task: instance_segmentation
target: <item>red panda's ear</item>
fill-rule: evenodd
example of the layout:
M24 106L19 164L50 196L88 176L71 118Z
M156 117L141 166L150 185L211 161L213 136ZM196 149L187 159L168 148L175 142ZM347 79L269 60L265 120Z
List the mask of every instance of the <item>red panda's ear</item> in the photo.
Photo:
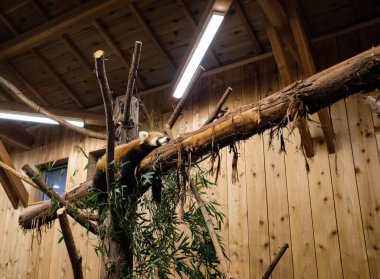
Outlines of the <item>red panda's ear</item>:
M143 143L148 136L148 132L144 131L140 131L139 133L140 143L141 144Z

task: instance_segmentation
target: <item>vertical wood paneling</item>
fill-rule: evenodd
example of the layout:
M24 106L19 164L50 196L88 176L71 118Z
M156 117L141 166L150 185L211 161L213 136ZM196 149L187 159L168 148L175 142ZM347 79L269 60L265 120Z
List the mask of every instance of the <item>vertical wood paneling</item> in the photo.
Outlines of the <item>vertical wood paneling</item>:
M232 177L234 172L232 165L234 153L232 152L227 152L227 170L228 192L228 209L229 215L234 217L229 219L229 238L230 258L231 262L230 267L230 274L235 278L249 278L249 258L248 235L246 232L248 231L247 208L246 186L245 175L245 162L243 156L239 156L237 163L237 181L234 182ZM225 74L225 81L236 80L239 82L234 82L230 85L233 89L230 98L225 102L231 111L242 105L241 71L241 69L237 68ZM238 154L244 154L244 143L242 142L236 144Z
M265 160L265 169L267 193L269 227L270 247L271 259L272 261L279 250L285 243L289 243L289 248L284 255L272 274L272 278L293 278L293 270L292 245L289 221L289 212L287 194L287 187L285 163L284 159L285 153L281 152L279 139L275 135L270 145L269 131L265 131L263 138L264 140ZM266 59L260 62L260 83L261 99L272 94L278 90L278 75L276 65L273 60Z
M380 169L378 152L377 154L376 141L372 113L369 106L363 102L362 95L348 97L346 102L349 128L351 138L354 164L363 224L370 274L372 278L378 278L380 275L380 247L380 188L378 187L380 179L380 173L376 170ZM344 36L340 36L338 42L338 47L340 50L341 59L355 54L360 47L359 39L356 33L350 33ZM343 48L342 47L349 43L358 47L354 49Z
M343 272L345 278L369 278L369 271L361 217L361 212L356 182L355 171L353 162L352 149L348 124L345 101L343 100L335 104L331 108L331 116L336 137L336 154L330 155L330 162L336 212ZM330 64L326 65L327 67L338 62L337 50L334 39L327 42L331 45L326 45L326 60Z
M268 230L268 220L267 199L265 173L265 154L262 135L256 135L245 142L245 150L244 154L245 162L246 181L248 208L248 228L250 278L262 278L266 270L270 263L269 237ZM242 77L243 101L245 105L260 100L260 84L258 63L245 65L242 69Z
M226 148L219 150L220 160L220 172L218 176L218 182L212 200L220 204L220 210L225 216L220 235L223 241L224 246L227 257L230 257L229 240L229 221L230 221L228 209L228 194L227 171L227 149ZM206 84L208 88L209 101L208 110L211 111L214 109L218 101L221 97L223 93L221 89L224 83L224 76L221 74L214 75L216 76L206 78ZM230 262L227 263L230 269Z
M316 262L312 216L311 211L309 185L309 181L306 164L306 160L301 143L300 133L297 129L293 131L284 128L285 145L286 151L285 159L287 188L288 192L289 212L290 227L292 243L292 249L294 272L294 278L318 278ZM290 65L289 69L294 80L297 78L296 69L295 65ZM280 89L284 86L280 78Z

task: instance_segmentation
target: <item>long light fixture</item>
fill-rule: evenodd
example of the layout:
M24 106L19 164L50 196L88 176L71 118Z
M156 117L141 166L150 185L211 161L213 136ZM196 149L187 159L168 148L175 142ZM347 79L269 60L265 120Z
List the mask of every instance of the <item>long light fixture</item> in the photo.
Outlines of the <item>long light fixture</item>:
M31 114L19 113L7 111L1 111L0 114L0 119L16 120L20 121L33 122L40 123L53 124L58 125L58 122L46 117L37 116L37 114ZM65 119L67 122L73 125L80 127L84 127L84 122L83 120L75 119Z
M219 12L213 12L201 37L196 46L195 50L192 55L177 83L174 90L173 97L177 98L181 98L193 77L197 69L197 68L205 54L212 41L224 18L224 14Z

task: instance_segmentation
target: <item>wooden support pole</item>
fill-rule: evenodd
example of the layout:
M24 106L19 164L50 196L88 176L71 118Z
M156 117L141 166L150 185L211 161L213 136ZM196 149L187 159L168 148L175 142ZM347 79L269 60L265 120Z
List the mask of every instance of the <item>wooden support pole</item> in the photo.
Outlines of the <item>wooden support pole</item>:
M205 69L201 66L199 65L185 92L184 93L176 107L165 126L165 130L168 136L172 139L174 138L171 129L180 115L188 98L190 94L192 89Z
M136 123L130 123L131 101L137 73L140 57L141 50L142 46L142 42L138 41L136 41L130 69L128 78L128 82L126 92L126 100L124 105L123 126L127 127L129 129L133 128Z
M105 139L106 137L104 134L95 132L84 128L81 128L71 124L62 118L51 113L47 110L38 105L34 102L21 93L21 91L17 89L14 85L2 77L0 75L0 85L4 86L4 87L9 89L18 99L30 107L35 111L39 113L43 114L49 118L53 119L61 125L67 128L84 135L87 136L100 139Z
M80 279L84 278L83 274L82 265L82 258L79 254L77 249L75 245L74 239L67 216L66 212L64 212L58 216L60 224L61 230L66 246L69 256L74 276L75 279Z
M267 270L263 276L262 279L268 279L275 268L277 264L280 260L281 258L284 254L289 246L287 243L280 249L276 256L269 266Z
M227 99L231 93L233 91L231 87L228 87L225 92L222 96L217 105L214 111L213 112L206 121L203 125L204 126L214 121L218 116L222 108L222 107Z

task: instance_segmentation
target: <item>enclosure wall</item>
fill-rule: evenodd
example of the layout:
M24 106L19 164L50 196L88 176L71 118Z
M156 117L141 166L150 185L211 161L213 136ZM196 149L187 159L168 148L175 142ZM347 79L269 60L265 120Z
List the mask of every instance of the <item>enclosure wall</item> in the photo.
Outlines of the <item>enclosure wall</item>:
M270 146L268 133L255 136L244 142L239 142L238 182L233 184L231 179L232 157L227 148L221 151L221 172L215 191L209 191L206 198L218 201L226 218L222 234L230 261L230 271L234 278L260 278L263 273L282 245L288 242L290 246L273 273L273 278L380 278L380 166L379 162L380 142L380 119L362 100L361 95L355 95L332 106L330 112L336 138L336 154L329 154L316 115L309 122L314 144L315 156L308 160L309 172L300 146L298 131L291 135L284 129L286 153L280 151L280 140L275 136ZM61 235L58 222L38 236L23 232L18 226L18 217L23 209L14 210L0 186L0 276L6 278L72 278L72 272L65 246L57 243ZM191 99L173 129L175 135L195 130L204 123L228 85L234 90L227 102L230 111L243 104L254 102L276 91L283 86L274 61L270 58L204 78L197 84ZM13 152L12 157L18 170L26 163L33 164L68 158L68 189L87 179L86 159L81 150L88 152L101 148L105 142L84 138L58 127L35 129L37 135L36 148L27 152ZM316 60L320 70L379 43L378 25L361 31L347 34L315 43ZM168 92L158 92L143 98L150 117L142 113L142 129L161 129L173 110L173 101ZM96 245L96 238L73 223L74 237L82 255L86 278L96 278L99 272L99 260L92 245ZM35 192L31 191L30 201L35 200ZM202 166L209 167L208 162L203 162ZM297 76L302 79L302 72Z

